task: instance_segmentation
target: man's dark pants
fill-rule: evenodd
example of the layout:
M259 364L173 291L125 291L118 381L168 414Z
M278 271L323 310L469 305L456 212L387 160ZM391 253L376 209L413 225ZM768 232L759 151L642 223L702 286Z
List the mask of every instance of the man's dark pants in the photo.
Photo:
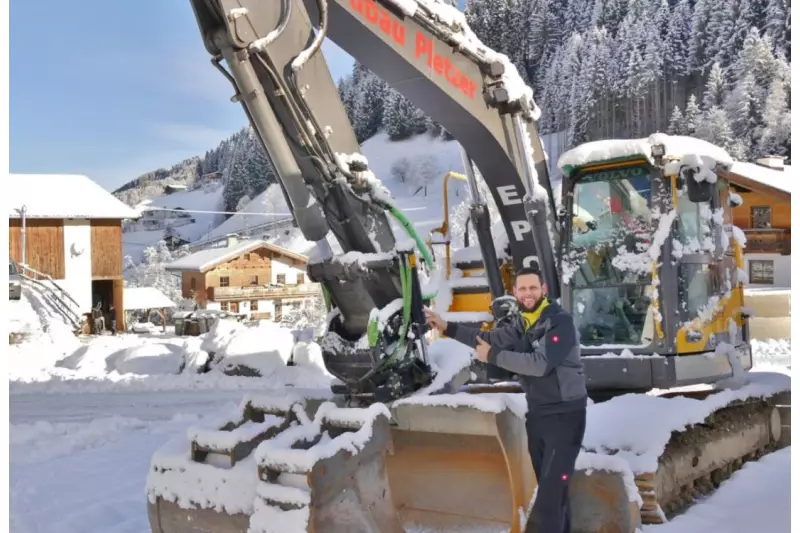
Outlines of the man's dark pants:
M526 426L529 450L538 485L534 506L525 533L569 533L571 526L570 519L569 484L574 472L576 459L581 448L586 424L586 408L575 411L540 415L529 412L526 417Z

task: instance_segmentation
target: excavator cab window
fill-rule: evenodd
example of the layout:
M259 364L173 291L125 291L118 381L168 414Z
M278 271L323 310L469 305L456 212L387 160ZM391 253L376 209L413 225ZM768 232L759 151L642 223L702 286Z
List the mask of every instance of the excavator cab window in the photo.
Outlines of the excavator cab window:
M637 262L636 257L649 247L653 231L651 216L652 186L650 170L647 166L621 166L616 168L586 172L572 182L572 212L573 216L564 263L564 268L572 273L572 312L578 326L583 345L621 344L634 346L647 345L652 337L652 320L647 320L650 309L651 276L649 271L629 267Z
M686 180L674 180L677 217L676 218L673 245L673 257L678 258L679 315L681 322L685 324L699 317L709 319L720 298L724 296L731 288L735 267L735 262L727 245L724 225L731 222L730 208L727 204L728 192L728 183L723 179L711 184L711 194L706 201L696 202L691 198L689 186Z

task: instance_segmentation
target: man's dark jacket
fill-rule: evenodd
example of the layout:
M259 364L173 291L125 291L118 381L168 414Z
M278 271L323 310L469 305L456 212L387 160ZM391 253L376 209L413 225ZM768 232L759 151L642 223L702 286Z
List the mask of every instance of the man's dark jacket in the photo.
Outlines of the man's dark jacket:
M516 374L526 395L529 412L542 415L584 409L587 404L587 393L584 369L581 359L579 335L571 315L555 302L548 302L535 323L525 330L523 317L518 312L511 316L511 324L488 331L448 322L445 335L473 348L477 345L478 336L491 345L487 362Z

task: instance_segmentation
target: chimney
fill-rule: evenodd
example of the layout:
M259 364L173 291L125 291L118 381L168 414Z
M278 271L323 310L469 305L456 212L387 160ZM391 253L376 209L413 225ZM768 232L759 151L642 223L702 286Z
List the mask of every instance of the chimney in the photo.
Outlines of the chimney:
M757 159L755 164L768 168L779 171L784 171L784 157L782 156L769 155Z
M238 236L235 234L227 234L226 237L227 243L227 247L231 247L236 245L238 242Z

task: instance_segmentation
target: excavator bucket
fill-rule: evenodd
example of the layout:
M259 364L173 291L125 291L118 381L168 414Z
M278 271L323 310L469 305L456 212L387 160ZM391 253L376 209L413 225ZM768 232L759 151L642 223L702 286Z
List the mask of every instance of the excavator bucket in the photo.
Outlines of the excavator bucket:
M246 398L239 414L212 427L191 429L188 438L170 442L154 455L148 479L148 511L152 533L304 533L399 533L433 529L444 532L471 530L521 533L526 530L527 509L537 485L528 456L525 428L518 397L502 394L477 395L460 393L398 400L389 410L383 403L364 408L338 408L332 403L290 398ZM592 519L601 527L580 530L632 532L638 522L622 477L613 472L577 477L578 502L593 512Z
M388 409L381 403L367 409L339 408L329 401L319 405L314 420L309 417L302 398L249 398L244 402L243 413L217 428L189 429L191 454L181 453L176 441L169 443L154 456L148 479L148 513L153 533L276 533L328 531L332 533L403 533L402 523L392 501L384 457L392 451ZM210 454L225 456L229 461L214 460Z
M474 397L466 404L451 406L444 402L439 404L423 403L440 397L433 396L418 403L411 401L398 401L392 408L395 425L392 429L394 453L387 457L390 484L395 505L406 524L455 531L467 527L482 531L508 531L516 533L524 530L524 515L536 485L535 477L528 455L524 421L503 405L501 396L491 399Z

